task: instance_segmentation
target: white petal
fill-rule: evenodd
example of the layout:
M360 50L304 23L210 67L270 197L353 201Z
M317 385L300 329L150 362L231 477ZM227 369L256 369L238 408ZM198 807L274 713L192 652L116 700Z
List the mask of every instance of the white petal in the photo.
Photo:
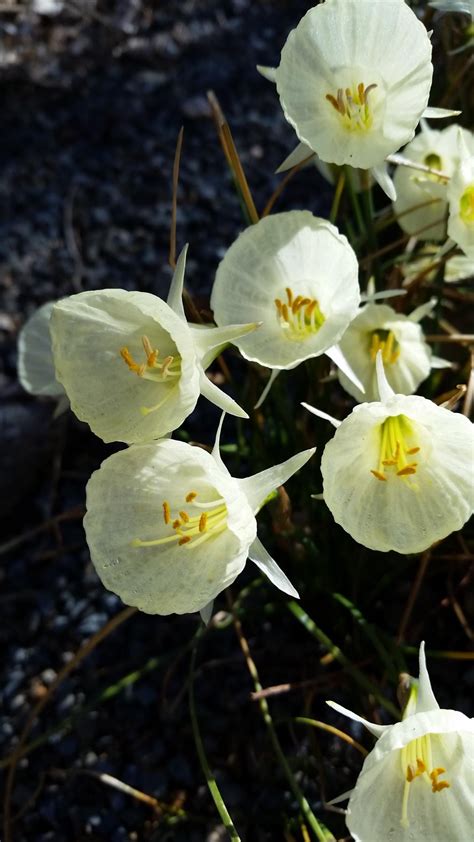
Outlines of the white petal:
M371 168L371 172L374 178L381 188L391 201L395 201L397 198L397 192L393 181L387 169L387 166L385 163Z
M172 440L163 440L156 443L134 446L110 456L92 476L87 487L87 512L84 525L93 563L105 586L120 596L124 602L151 614L190 613L204 609L214 597L233 581L245 565L249 547L256 535L256 521L236 481L220 469L211 455L200 448ZM211 526L202 534L196 529L189 543L178 545L172 523L182 510L199 519L205 510L222 528L214 534ZM169 503L171 520L168 524L164 521L163 504ZM151 542L171 538L163 543L137 547L133 541ZM216 508L223 505L227 508L221 519L217 519ZM185 501L191 491L197 495L194 501Z
M209 380L201 368L200 377L200 390L201 394L214 404L225 412L238 417L247 419L249 416L230 396Z
M306 160L310 161L314 156L315 154L311 148L306 144L300 142L297 146L285 159L276 170L277 175L278 174L285 172L296 166Z
M302 401L301 405L314 415L328 421L336 428L340 426L342 422L327 413L312 406Z
M259 73L265 78L269 81L275 83L275 78L276 68L268 66L257 65L256 68Z
M438 357L433 355L431 358L431 368L436 369L451 368L453 365L452 361Z
M26 322L20 332L18 342L18 375L23 388L31 394L49 396L58 398L64 396L64 387L56 380L49 323L55 301L42 305Z
M426 663L425 648L425 643L423 640L420 645L419 654L419 683L416 701L416 713L421 713L439 709L439 706L433 693L429 676Z
M211 600L204 608L200 609L200 615L203 623L207 626L211 620L213 611L214 604L214 600Z
M344 716L345 716L352 720L362 724L377 738L381 737L386 731L393 726L387 725L378 725L370 722L335 702L326 699L326 704Z
M376 358L376 368L377 382L380 399L383 402L387 402L394 394L394 392L387 380L385 373L383 362L382 352L378 351Z
M416 322L420 321L427 316L431 315L436 306L438 302L437 298L432 298L427 302L417 307L410 313L408 317L411 321Z
M326 354L336 365L350 382L363 394L365 393L365 387L359 378L355 373L339 345L336 345L326 351Z
M286 575L279 566L269 554L258 538L256 538L249 549L249 557L277 588L292 597L299 598L299 594L293 586Z
M282 485L308 461L314 453L317 448L312 448L301 452L291 457L284 462L256 474L250 477L236 480L246 496L250 506L256 514L259 510L269 494Z
M220 441L222 429L226 414L225 412L222 412L217 429L216 434L215 440L212 451L212 455L218 465L223 472L229 473L227 468L221 457L220 450Z
M392 289L383 291L370 293L361 295L361 303L371 303L376 301L389 299L395 297L403 296L407 294L407 290L403 289Z
M255 332L235 341L243 356L271 369L292 369L304 360L321 354L336 343L357 311L360 294L358 283L358 266L355 254L345 238L327 221L315 217L307 211L292 211L266 217L245 230L228 250L218 268L210 302L218 325L260 321L261 325ZM319 328L302 328L300 333L283 327L275 301L287 299L287 289L291 289L295 298L299 296L317 301L324 319ZM305 317L302 309L299 319Z
M459 116L462 112L458 110L447 109L435 107L427 107L422 114L425 119L436 119L447 118L455 116Z
M182 298L183 294L184 278L188 245L187 243L183 248L178 258L168 294L167 304L181 319L186 320Z
M215 358L226 348L228 344L233 343L235 339L242 337L258 329L259 324L255 322L250 324L234 325L219 327L204 325L190 324L189 326L194 342L196 353L203 367L205 371Z
M57 379L62 383L71 402L71 408L80 419L86 421L94 432L105 441L143 442L164 436L179 426L195 407L199 393L199 372L192 339L187 324L178 317L164 301L149 293L129 292L120 289L78 293L57 303L53 310L50 326ZM158 382L139 376L128 367L120 353L125 346L138 363L144 363L146 359L142 343L142 336L147 336L153 348L159 350L161 360L171 357L180 361L179 375ZM160 404L159 409L148 411Z

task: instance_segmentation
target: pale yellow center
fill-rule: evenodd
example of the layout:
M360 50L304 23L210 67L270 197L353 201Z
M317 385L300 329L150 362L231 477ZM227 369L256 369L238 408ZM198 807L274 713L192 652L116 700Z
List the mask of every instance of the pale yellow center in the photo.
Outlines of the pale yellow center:
M350 88L339 88L335 96L330 93L326 94L326 99L338 113L346 129L350 131L366 131L371 128L373 121L373 112L370 105L369 98L372 91L377 88L377 84L373 83L366 87L362 81Z
M420 451L417 441L417 437L413 425L404 414L396 416L389 416L380 426L380 439L379 462L377 468L371 469L371 472L376 479L384 482L393 477L405 479L417 473L418 461L414 461L412 457Z
M210 538L216 536L225 530L227 525L227 509L224 499L220 498L202 503L197 500L198 494L194 491L190 491L183 497L183 507L173 513L168 501L162 501L162 516L164 524L169 534L157 539L147 540L136 539L131 543L135 547L142 547L157 546L172 543L193 549Z
M159 383L165 383L171 385L175 385L181 375L181 358L177 353L174 355L168 355L162 358L158 349L153 347L148 337L144 335L142 338L142 343L145 357L145 361L141 363L137 363L126 346L122 347L119 353L131 372L141 378ZM142 414L146 415L159 409L171 395L168 389L165 395L154 407L141 407Z
M471 184L464 192L461 197L459 205L460 209L460 216L463 222L467 225L474 225L474 184Z
M317 299L299 295L295 296L290 287L285 288L286 296L286 301L276 298L275 305L278 322L286 338L295 341L303 341L318 332L326 319L321 311Z
M378 351L382 351L382 358L385 366L394 364L398 359L400 355L400 346L392 330L378 329L370 333L369 350L371 360L375 362Z
M427 734L412 741L400 751L402 773L405 781L403 794L401 824L405 828L409 828L408 807L409 797L413 787L421 785L421 781L430 786L433 794L449 788L450 784L446 779L440 780L441 775L446 774L446 769L442 767L434 767L432 756L432 738L436 739L436 735Z

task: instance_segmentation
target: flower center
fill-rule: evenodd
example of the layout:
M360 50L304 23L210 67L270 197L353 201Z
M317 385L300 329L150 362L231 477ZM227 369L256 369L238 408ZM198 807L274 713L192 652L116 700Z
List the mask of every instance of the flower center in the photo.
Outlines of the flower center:
M429 734L413 740L400 751L402 772L405 782L403 795L401 825L405 828L409 828L408 809L408 802L413 782L422 778L431 788L432 793L440 792L444 789L450 788L450 783L446 780L439 780L440 776L446 773L446 769L442 767L433 767L431 735Z
M148 337L144 335L142 338L142 343L145 355L145 362L137 364L126 345L120 349L120 355L128 367L131 372L146 380L150 380L159 383L167 383L174 386L181 375L181 357L177 354L173 355L169 355L161 359L160 354L158 349L154 349ZM152 407L141 407L142 414L146 415L159 409L166 401L170 396L172 390L167 390L165 397Z
M287 301L283 301L279 299L275 299L275 304L278 322L286 337L295 341L303 341L319 331L325 320L325 317L321 311L317 299L306 297L299 295L295 297L290 287L286 288Z
M184 507L173 514L168 500L162 502L162 514L164 523L171 534L161 538L149 540L134 539L131 544L135 547L145 547L162 545L173 542L179 546L186 546L190 549L219 534L227 528L227 508L223 497L203 503L197 502L198 493L190 490L185 496L184 500L188 507L192 507L189 511Z
M411 457L420 451L420 447L416 443L416 434L410 421L404 414L396 416L390 416L380 425L380 448L379 463L377 469L371 469L371 473L380 481L387 481L389 475L404 478L414 475L417 470L418 462L412 461Z
M459 208L460 206L460 216L463 222L467 225L474 225L474 183L465 190L460 199Z
M375 362L378 351L382 352L383 361L385 365L394 364L398 359L400 355L400 346L395 337L394 333L391 330L379 329L370 333L370 338L369 351L371 360Z
M435 170L442 171L443 167L443 163L442 159L438 154L434 153L428 153L424 158L423 163L430 168ZM433 173L427 173L422 175L427 178L426 179L437 182L445 182L445 179Z
M358 85L351 88L338 88L336 97L331 93L326 94L326 100L330 103L340 116L346 129L353 131L365 131L371 128L373 120L373 115L369 103L369 95L377 87L377 83L372 83L366 87L362 81Z

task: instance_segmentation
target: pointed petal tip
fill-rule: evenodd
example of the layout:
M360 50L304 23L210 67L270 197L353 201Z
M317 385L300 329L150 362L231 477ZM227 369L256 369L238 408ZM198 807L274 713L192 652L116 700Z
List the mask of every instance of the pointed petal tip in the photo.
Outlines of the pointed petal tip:
M259 74L272 83L276 83L276 70L278 69L270 66L256 65L256 68Z
M382 351L378 350L376 357L376 369L377 383L380 400L383 403L387 402L390 398L394 396L395 394L386 377L383 362Z
M301 405L307 410L314 415L324 420L328 421L336 428L340 426L342 422L330 415L310 405L305 402L301 402Z

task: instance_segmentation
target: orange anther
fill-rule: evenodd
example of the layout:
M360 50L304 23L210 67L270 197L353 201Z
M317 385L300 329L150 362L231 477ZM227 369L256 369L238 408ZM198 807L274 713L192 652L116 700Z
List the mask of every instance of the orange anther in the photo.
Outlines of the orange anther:
M411 455L416 453L420 451L420 447L414 447L406 451L407 453Z
M169 524L171 519L170 508L169 503L165 501L162 505L163 509L163 513L164 519L165 524Z
M194 499L198 496L197 492L193 491L190 491L186 496L186 502L190 503L194 501Z
M288 301L288 304L291 308L293 301L293 294L291 288L287 287L286 288L287 297Z
M179 539L178 544L179 546L183 545L191 541L191 538L188 536L183 536Z
M207 520L208 516L206 512L203 512L200 517L199 524L199 532L203 533L202 532L206 531L207 525Z
M383 481L387 481L387 477L382 473L377 470L371 470L371 472L378 480Z
M415 474L416 472L417 463L412 463L401 469L402 470L397 471L397 476L406 476Z
M179 513L180 517L183 522L184 523L188 523L190 519L188 514L184 511L179 511Z
M175 519L172 524L173 529L178 529L182 524L181 520L179 519Z

